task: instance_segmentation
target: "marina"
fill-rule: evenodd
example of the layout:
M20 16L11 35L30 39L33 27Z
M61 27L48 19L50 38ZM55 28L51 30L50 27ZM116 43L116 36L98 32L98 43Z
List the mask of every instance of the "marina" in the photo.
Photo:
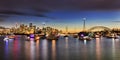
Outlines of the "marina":
M10 1L4 0L0 0L0 60L120 60L120 0L8 0Z

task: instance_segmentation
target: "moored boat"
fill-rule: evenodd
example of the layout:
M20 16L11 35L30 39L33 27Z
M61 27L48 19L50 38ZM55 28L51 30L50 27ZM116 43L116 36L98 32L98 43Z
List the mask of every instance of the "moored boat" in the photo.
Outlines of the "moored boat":
M90 41L92 39L88 34L87 32L80 32L79 34L78 32L79 40L85 40Z
M54 34L50 34L45 38L48 40L58 40L59 36Z
M106 38L113 38L117 39L119 36L117 34L113 33L106 35Z

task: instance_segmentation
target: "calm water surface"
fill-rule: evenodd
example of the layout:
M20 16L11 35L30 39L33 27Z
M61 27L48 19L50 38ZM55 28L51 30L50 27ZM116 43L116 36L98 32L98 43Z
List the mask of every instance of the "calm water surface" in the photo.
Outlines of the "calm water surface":
M81 41L75 38L70 37L68 38L60 37L59 40L55 41L55 40L50 41L43 39L45 40L30 41L26 41L25 37L23 36L16 36L15 40L3 41L3 37L0 37L0 60L120 60L120 40L118 39L108 39L104 38L98 39L94 39L90 41Z

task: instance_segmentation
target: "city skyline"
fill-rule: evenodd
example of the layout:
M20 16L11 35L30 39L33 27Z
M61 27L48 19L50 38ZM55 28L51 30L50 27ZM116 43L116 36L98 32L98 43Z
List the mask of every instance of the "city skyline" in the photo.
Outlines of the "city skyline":
M120 0L0 0L0 60L120 60Z
M24 24L28 25L29 23L33 23L35 25L39 27L42 27L44 22L46 27L47 26L53 27L61 30L62 30L66 31L65 30L66 25L71 33L71 31L74 32L75 30L75 28L77 32L82 30L83 28L83 18L86 18L86 29L88 29L95 26L105 26L111 28L119 28L119 20L120 12L118 11L76 11L78 12L72 11L59 11L57 12L46 13L47 16L53 17L55 18L47 18L31 16L13 16L5 18L3 19L5 20L1 21L1 26L10 27L14 27L16 23L20 24Z
M111 28L119 28L120 26L117 25L119 25L120 17L119 19L120 13L119 8L120 10L120 5L118 0L86 0L87 1L79 0L63 0L59 1L53 0L52 1L46 0L45 1L41 0L35 0L23 1L25 0L15 1L16 0L7 1L1 0L0 5L0 26L4 26L9 28L10 27L14 27L16 23L21 24L27 24L32 23L36 25L41 27L43 26L42 24L43 22L47 23L44 25L47 26L53 27L58 29L66 31L65 30L66 25L70 31L81 31L83 28L83 18L86 18L86 29L88 29L95 26L105 26Z

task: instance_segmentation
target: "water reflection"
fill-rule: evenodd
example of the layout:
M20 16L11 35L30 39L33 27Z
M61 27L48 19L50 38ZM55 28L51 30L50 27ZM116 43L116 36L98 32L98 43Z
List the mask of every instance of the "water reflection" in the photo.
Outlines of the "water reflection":
M65 39L65 54L64 52L65 56L65 60L70 60L68 59L69 57L69 53L68 42L69 41L67 36Z
M85 39L84 42L85 46L87 42Z
M29 41L25 41L25 48L24 46L25 52L25 60L30 60L30 56L31 58L30 54L31 56L30 47L31 49L30 45L31 46ZM22 51L22 53L23 53L23 52Z
M66 37L65 40L65 47L67 50L68 46L68 37Z
M68 37L65 37L65 40L68 40Z
M13 44L13 53L14 51L13 55L13 57L14 55L13 60L18 60L18 54L19 56L18 52L19 52L18 40L15 40Z
M115 39L113 37L112 42L112 55L114 58L115 54Z
M87 60L87 52L88 54L86 42L88 41L84 40L83 51L83 58L84 56L83 60Z
M101 47L100 42L100 38L96 38L96 56L97 60L101 60Z
M4 52L0 56L4 57L5 60L22 60L20 59L27 60L47 60L51 58L51 60L120 60L119 55L120 57L120 43L119 39L111 39L103 38L102 40L98 38L94 40L89 41L85 41L75 40L75 39L70 37L66 38L59 38L61 39L57 41L55 40L50 41L46 40L38 40L34 41L30 40L31 41L25 41L27 40L23 37L20 37L20 39L16 39L12 41L13 40L4 41L0 41L1 42L3 42L2 48L3 46L4 50L1 49L0 51Z
M9 44L8 40L7 39L5 42L5 56L4 56L6 60L7 60L9 53L8 55L9 49L8 50L9 46L8 48Z
M30 41L30 56L31 54L30 58L31 60L35 60L35 42L34 41Z
M35 49L36 53L36 57L37 59L36 60L39 58L40 54L40 40L37 40L36 43L36 49L35 47L36 51Z
M52 40L52 60L56 60L56 40Z
M76 46L77 47L79 47L79 40L75 40Z
M39 45L39 43L40 45L39 40L34 41L32 40L28 41L25 41L25 48L24 46L25 52L25 57L24 55L25 59L26 60L38 60L40 56L39 51L40 53L39 49L40 51ZM23 51L22 53L24 53Z
M48 60L48 41L44 39L43 41L42 39L42 53L41 51L42 55L42 60Z

